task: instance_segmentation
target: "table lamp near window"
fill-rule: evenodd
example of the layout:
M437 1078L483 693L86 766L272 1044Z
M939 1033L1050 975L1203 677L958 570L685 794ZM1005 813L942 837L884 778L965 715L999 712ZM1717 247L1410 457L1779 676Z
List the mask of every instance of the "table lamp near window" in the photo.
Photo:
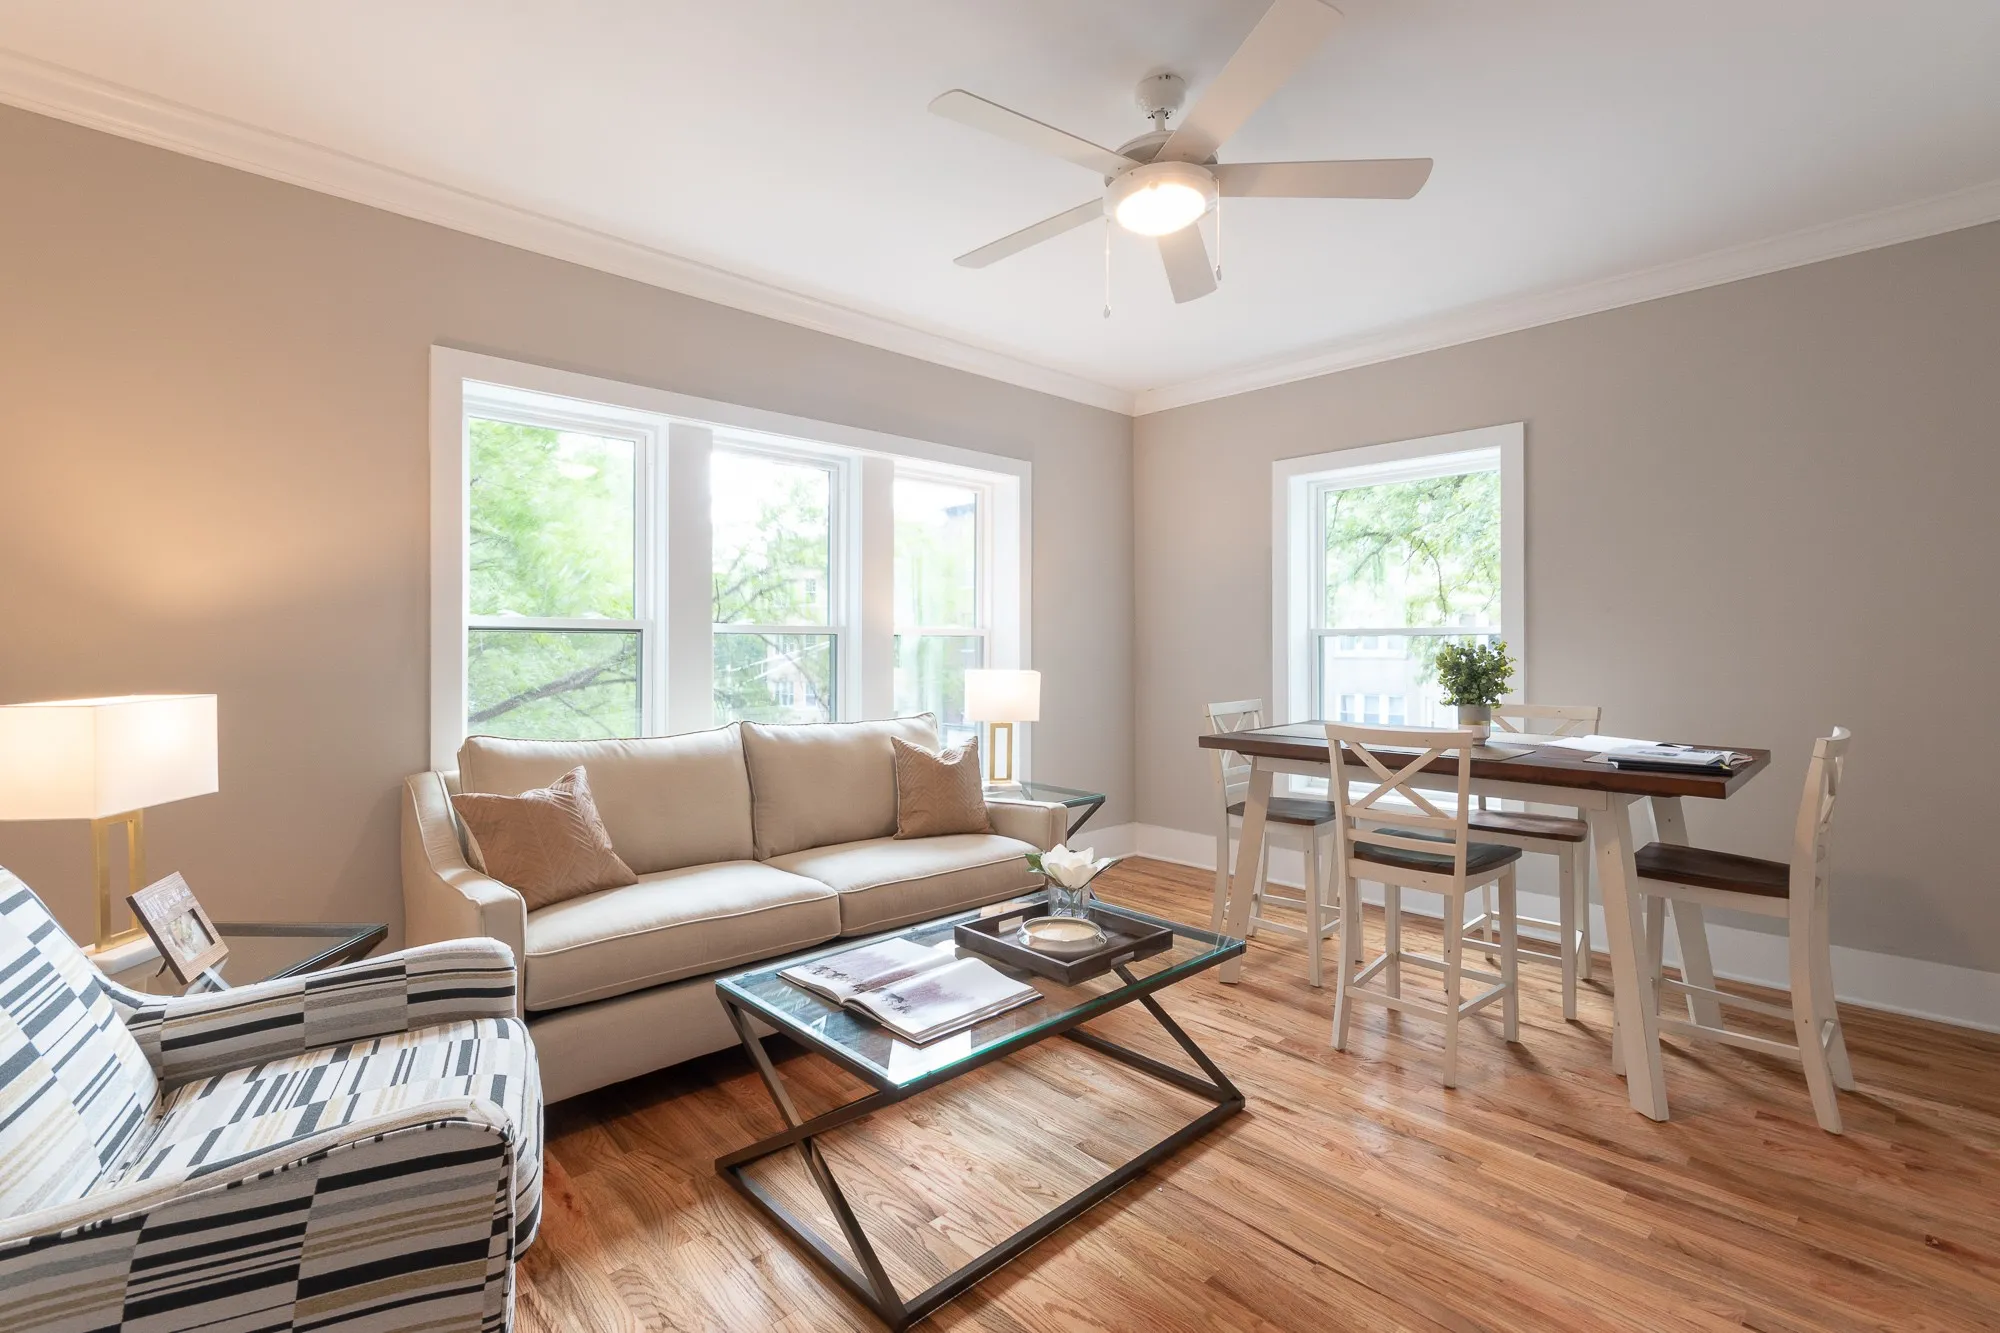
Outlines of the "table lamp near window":
M1011 788L1020 786L1014 771L1014 724L1039 720L1040 672L1030 670L968 669L965 673L965 716L968 721L988 724L988 787Z
M101 950L140 936L126 906L114 906L111 895L110 838L121 825L126 833L129 891L135 893L146 884L143 809L218 791L217 701L215 695L152 695L60 701L0 706L0 821L90 820L94 873L96 949Z

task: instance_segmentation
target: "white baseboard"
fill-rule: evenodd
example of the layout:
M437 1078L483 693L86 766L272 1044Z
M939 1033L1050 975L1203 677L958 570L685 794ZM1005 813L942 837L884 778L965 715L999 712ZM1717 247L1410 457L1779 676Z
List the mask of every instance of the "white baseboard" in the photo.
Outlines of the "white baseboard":
M1837 946L1831 950L1836 994L1842 1003L1990 1032L2000 1032L2000 974ZM1786 937L1712 922L1707 927L1713 964L1718 977L1788 990ZM1093 840L1099 854L1135 854L1213 872L1215 865L1215 836L1136 822L1099 831ZM1554 918L1553 872L1541 864L1549 858L1524 858L1519 908L1523 917ZM1297 888L1304 879L1303 856L1296 850L1274 847L1271 854L1271 880ZM1442 916L1442 900L1434 895L1405 892L1404 910L1435 918ZM1607 939L1601 905L1592 903L1592 940L1601 951ZM1668 962L1678 964L1677 941L1669 930L1666 945ZM1381 904L1380 885L1365 886L1364 901Z

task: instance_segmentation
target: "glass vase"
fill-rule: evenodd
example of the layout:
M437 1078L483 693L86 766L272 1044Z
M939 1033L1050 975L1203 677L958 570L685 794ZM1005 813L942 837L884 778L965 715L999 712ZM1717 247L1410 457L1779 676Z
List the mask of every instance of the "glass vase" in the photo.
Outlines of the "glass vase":
M1048 910L1048 915L1060 917L1087 917L1089 907L1094 897L1091 888L1087 885L1079 889L1066 888L1052 879L1046 879Z

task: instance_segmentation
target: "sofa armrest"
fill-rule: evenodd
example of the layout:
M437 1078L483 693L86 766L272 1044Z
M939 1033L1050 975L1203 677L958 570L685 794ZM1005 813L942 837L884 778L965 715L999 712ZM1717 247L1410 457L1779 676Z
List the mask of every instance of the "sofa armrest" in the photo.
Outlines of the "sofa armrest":
M234 1162L214 1174L124 1186L0 1222L0 1303L8 1333L127 1327L135 1317L165 1329L219 1326L252 1307L267 1326L288 1328L366 1322L390 1300L404 1305L398 1315L427 1327L503 1328L511 1309L513 1260L532 1238L534 1219L516 1217L515 1161L523 1136L490 1104L450 1098L368 1118ZM266 1247L261 1264L243 1258L246 1236Z
M517 960L525 959L526 902L515 889L474 869L465 859L445 782L437 772L423 772L407 779L402 814L401 855L405 910L405 938L411 945L485 935L508 946Z
M996 833L1030 843L1039 850L1047 851L1062 843L1066 837L1068 812L1066 807L1055 803L989 797L986 804L989 820Z
M125 1022L161 1080L168 1087L320 1048L459 1021L516 1017L518 1000L513 956L504 944L484 937L423 946L298 976L185 997L124 996L135 1003Z

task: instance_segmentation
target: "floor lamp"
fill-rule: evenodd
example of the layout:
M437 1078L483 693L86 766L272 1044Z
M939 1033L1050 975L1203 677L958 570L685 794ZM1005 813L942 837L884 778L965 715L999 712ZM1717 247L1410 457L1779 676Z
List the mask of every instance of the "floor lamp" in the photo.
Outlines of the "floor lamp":
M90 820L94 878L95 948L99 951L141 936L126 907L112 903L110 841L122 829L127 846L128 894L146 886L144 808L218 791L217 698L213 695L154 695L60 701L0 706L0 821Z

